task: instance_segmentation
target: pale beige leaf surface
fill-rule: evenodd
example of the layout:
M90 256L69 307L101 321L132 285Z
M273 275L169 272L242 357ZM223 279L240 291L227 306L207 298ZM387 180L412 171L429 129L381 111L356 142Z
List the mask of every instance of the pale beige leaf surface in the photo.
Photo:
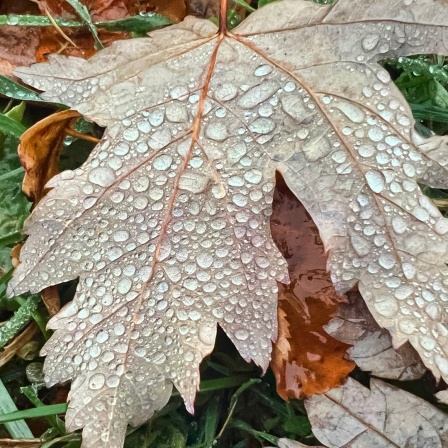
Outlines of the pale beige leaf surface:
M276 315L277 280L287 282L286 264L273 243L268 226L276 171L280 170L287 183L312 215L329 255L328 265L338 292L343 292L359 281L362 294L377 322L392 332L396 346L409 339L433 373L448 378L446 313L448 222L418 189L417 180L438 187L448 187L445 144L423 142L414 133L410 110L377 59L417 53L448 53L448 4L441 0L410 1L340 1L332 6L292 0L263 7L233 31L220 34L209 21L188 18L182 23L150 34L149 38L118 42L89 60L53 56L49 63L19 69L16 74L54 101L66 103L108 130L83 167L57 175L47 184L54 189L44 198L28 220L25 230L30 236L21 253L21 263L10 285L10 294L33 291L79 277L76 299L49 322L57 331L45 347L47 384L73 380L67 422L69 430L84 427L84 446L121 447L127 423L138 425L166 403L174 383L191 409L199 382L198 364L213 348L217 322L227 333L243 356L266 368L277 332Z
M306 400L305 404L314 434L319 441L329 448L359 448L364 447L399 448L403 447L410 448L443 448L448 446L448 419L445 413L420 398L377 379L372 379L370 383L370 389L365 387L350 377L344 385L331 390L323 395L316 395Z
M391 336L388 331L378 326L359 293L347 293L348 302L340 304L331 321L324 327L325 331L336 339L353 346L347 350L349 356L361 370L369 372L376 377L400 380L415 380L421 378L427 370L414 348L407 342L396 349L393 348Z

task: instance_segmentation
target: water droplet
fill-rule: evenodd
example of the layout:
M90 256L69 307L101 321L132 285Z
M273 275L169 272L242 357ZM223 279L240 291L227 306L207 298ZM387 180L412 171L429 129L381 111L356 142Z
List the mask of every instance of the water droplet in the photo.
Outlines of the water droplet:
M134 128L128 128L123 131L123 138L127 141L132 142L137 141L139 137L139 133L138 129Z
M186 172L182 174L179 180L179 188L193 193L198 194L204 191L208 184L210 179L208 177L198 173L190 172Z
M378 44L380 37L380 35L376 34L369 34L363 39L362 44L363 50L368 52L374 49Z
M129 292L132 286L132 282L129 278L125 277L118 282L117 287L118 292L122 294L125 294Z
M267 118L259 118L255 120L249 125L249 127L250 131L255 133L262 134L267 134L275 129L275 124L271 119Z
M378 171L371 170L371 171L366 172L365 177L370 188L376 193L381 193L385 187L385 181L384 177L382 173Z
M163 171L168 169L171 165L173 160L171 156L164 154L154 159L153 165L156 170Z
M255 86L250 89L239 98L238 102L238 106L244 109L251 109L254 107L270 98L278 89L278 83L269 80Z
M97 390L100 389L104 386L105 382L105 377L104 375L100 373L93 374L89 381L89 388L93 390Z
M231 84L222 84L216 88L214 92L215 96L219 101L223 101L223 102L232 100L233 99L238 95L238 88Z
M397 302L392 297L388 296L382 297L376 297L374 304L375 310L380 314L385 317L390 318L394 317L399 311L399 306Z
M249 333L246 329L242 328L237 330L234 333L235 338L241 341L244 341L248 339L250 334Z
M267 75L272 72L272 67L269 65L265 65L267 64L259 66L254 72L254 75L258 77L264 76Z
M88 176L89 181L97 185L104 187L109 185L113 183L116 177L114 172L111 168L105 167L99 167L91 170Z
M216 141L223 141L231 135L228 132L227 126L224 122L220 121L216 121L218 122L213 122L208 125L205 131L205 135L206 137Z

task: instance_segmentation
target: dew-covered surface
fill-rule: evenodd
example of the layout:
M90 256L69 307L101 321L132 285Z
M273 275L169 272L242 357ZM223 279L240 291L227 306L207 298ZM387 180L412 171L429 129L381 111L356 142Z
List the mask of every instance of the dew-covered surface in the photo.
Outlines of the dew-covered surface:
M225 330L244 358L267 368L276 328L277 281L287 282L286 264L271 239L269 224L276 169L281 171L288 185L312 215L329 255L328 267L339 293L360 282L360 289L378 323L392 332L396 345L409 339L431 371L448 379L448 361L445 354L447 281L448 222L419 190L417 179L433 187L447 187L446 150L444 139L424 141L414 133L411 113L387 73L376 62L379 58L418 53L445 53L447 5L441 1L362 2L362 7L340 0L335 7L288 1L260 9L231 34L220 38L213 23L190 18L181 24L153 33L150 39L117 42L88 61L54 56L49 62L16 71L24 81L44 91L44 98L66 103L107 128L103 138L81 169L63 172L49 182L53 189L29 218L26 229L30 236L21 254L22 263L10 285L11 293L39 290L80 276L76 298L49 323L57 331L44 350L47 355L45 370L48 385L73 379L67 422L70 429L84 427L84 446L121 447L127 423L139 424L167 402L173 383L192 410L201 359L213 349L217 323Z
M311 422L313 426L313 432L320 441L330 448L349 447L409 447L416 448L425 447L444 448L448 442L448 426L446 414L422 399L373 377L368 388L364 386L350 377L345 384L322 395L316 395L307 400L305 405Z

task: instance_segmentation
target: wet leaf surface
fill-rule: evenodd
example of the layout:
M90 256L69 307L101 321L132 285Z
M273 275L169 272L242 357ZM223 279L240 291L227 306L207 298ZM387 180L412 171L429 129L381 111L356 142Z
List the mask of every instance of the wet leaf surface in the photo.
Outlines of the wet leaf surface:
M327 332L337 339L353 346L347 351L351 358L361 370L371 372L374 376L382 378L404 380L414 380L422 377L426 370L417 353L408 342L394 349L389 332L385 329L381 329L372 316L359 293L348 293L348 303L340 304L329 324L324 327Z
M67 422L69 430L84 427L84 446L122 447L127 424L138 425L166 403L174 383L191 411L199 381L198 364L213 348L217 323L225 330L243 357L265 368L269 363L272 339L277 336L277 282L287 283L287 265L272 239L269 227L276 169L312 216L328 254L328 266L337 292L342 294L357 284L378 325L390 329L395 347L408 339L434 374L448 379L446 311L443 304L447 296L448 222L418 187L417 181L436 188L447 188L446 140L435 138L424 140L415 132L409 108L378 60L421 52L445 53L447 3L435 0L416 3L373 1L355 3L341 0L332 6L290 1L264 6L231 33L207 21L188 18L183 23L152 33L149 39L118 42L88 60L51 56L49 63L16 70L16 74L52 101L66 103L92 121L107 127L104 137L81 168L60 173L47 184L52 188L27 221L26 232L30 235L21 253L21 262L10 285L11 294L34 291L79 277L76 298L48 323L56 332L44 348L47 385L73 380ZM317 49L296 42L319 41Z
M321 396L316 395L306 401L306 406L313 430L314 435L329 448L352 447L403 447L416 448L427 447L442 448L448 445L448 418L444 413L425 401L378 379L372 379L370 383L370 390L351 378L342 386L332 390Z
M279 336L274 346L271 365L277 380L277 391L284 399L297 398L325 392L329 389L340 385L355 366L346 354L351 345L331 337L323 328L331 319L340 304L347 299L336 295L330 276L326 271L327 257L316 226L302 204L290 191L283 180L278 175L275 189L271 227L273 239L288 263L291 284L279 286Z

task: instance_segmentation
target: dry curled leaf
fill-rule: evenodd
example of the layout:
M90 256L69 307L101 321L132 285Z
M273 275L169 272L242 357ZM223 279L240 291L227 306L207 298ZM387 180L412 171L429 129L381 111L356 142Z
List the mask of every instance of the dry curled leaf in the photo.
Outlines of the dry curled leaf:
M267 368L272 340L276 337L276 284L287 276L286 263L272 241L269 224L276 169L281 173L292 192L300 199L318 227L328 255L328 266L338 293L343 293L359 281L359 288L377 322L391 331L395 346L409 340L435 375L448 379L447 338L445 303L448 296L448 222L419 188L417 182L447 189L447 149L443 139L422 140L415 132L409 107L377 60L416 53L447 53L448 4L441 0L358 1L340 0L332 6L289 0L262 8L230 33L208 21L189 17L182 23L150 34L150 38L118 42L88 60L52 56L48 63L15 71L24 81L44 91L45 98L66 103L91 120L107 127L103 138L81 169L60 173L46 185L54 189L39 203L24 228L30 236L22 250L20 265L9 286L10 294L32 291L79 277L76 298L48 323L56 332L44 348L47 385L73 380L66 425L71 430L84 427L84 446L122 447L127 424L138 425L166 403L174 383L191 411L199 382L198 363L213 348L217 323L226 331L244 358Z
M24 192L30 200L36 203L39 202L45 193L44 187L48 180L59 173L59 159L62 149L63 141L66 136L66 130L81 115L74 110L67 110L53 114L42 120L24 132L20 139L20 144L18 150L21 163L25 169L25 174L22 187Z
M29 325L7 345L4 348L0 353L0 368L6 364L30 341L38 330L37 326L34 322Z
M399 447L414 448L430 447L435 448L445 448L448 444L448 419L446 414L422 399L377 379L372 379L370 383L370 390L354 380L349 378L343 386L333 389L323 395L316 395L305 401L305 405L312 426L312 430L317 439L329 448L351 448L368 447L395 448Z
M392 340L388 331L380 328L367 308L358 292L348 294L348 303L341 304L336 311L332 320L323 328L331 335L337 339L353 346L347 351L351 358L361 370L370 372L376 377L401 380L414 380L422 377L426 371L426 369L414 348L407 342L395 350L392 345Z
M271 366L276 377L277 391L283 399L299 398L325 392L331 388L339 386L356 365L348 359L347 351L351 346L334 338L324 331L323 326L329 322L341 302L345 301L345 297L338 297L331 282L330 276L326 271L327 258L317 228L303 206L287 187L281 178L277 178L271 222L271 228L273 239L288 263L291 284L279 286L279 308L278 312L279 334L273 349Z

